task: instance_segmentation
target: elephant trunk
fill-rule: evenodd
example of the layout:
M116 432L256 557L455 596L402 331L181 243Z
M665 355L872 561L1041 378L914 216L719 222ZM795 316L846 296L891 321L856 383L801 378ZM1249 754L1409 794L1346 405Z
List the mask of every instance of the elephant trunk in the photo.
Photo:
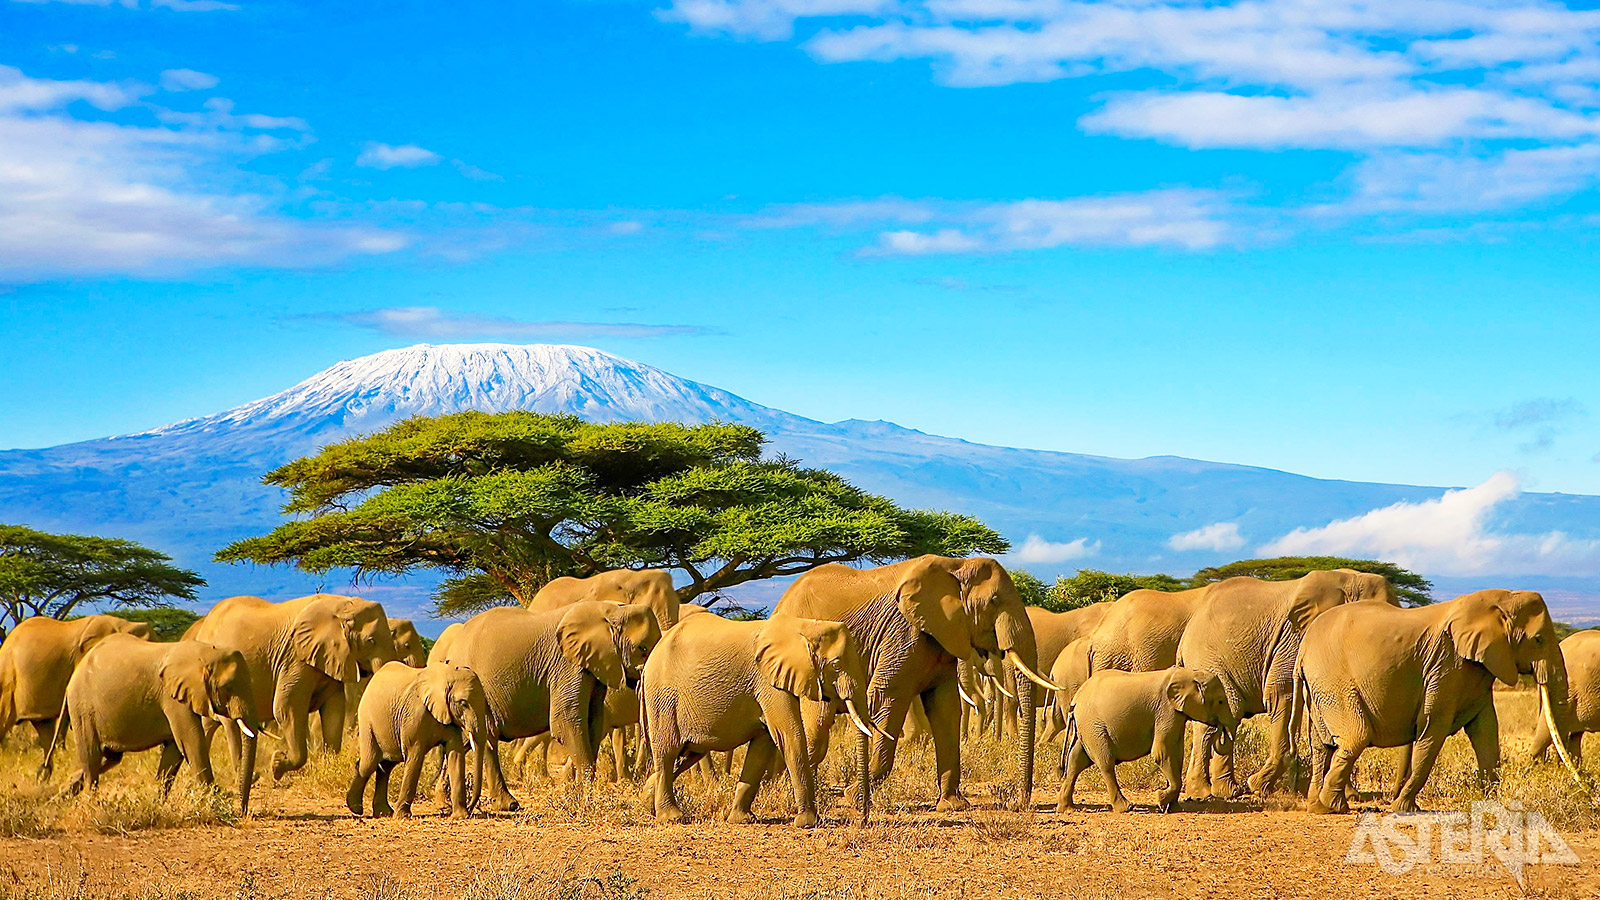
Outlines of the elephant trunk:
M250 795L255 769L258 738L254 732L241 729L241 737L239 758L236 762L238 771L238 791L241 816L248 816Z
M1017 602L1014 609L1010 603L996 617L996 633L999 644L1014 674L1018 705L1018 729L1019 793L1016 806L1021 809L1031 808L1031 795L1033 784L1034 761L1035 699L1034 682L1042 681L1033 670L1037 663L1037 645L1031 624L1021 603Z

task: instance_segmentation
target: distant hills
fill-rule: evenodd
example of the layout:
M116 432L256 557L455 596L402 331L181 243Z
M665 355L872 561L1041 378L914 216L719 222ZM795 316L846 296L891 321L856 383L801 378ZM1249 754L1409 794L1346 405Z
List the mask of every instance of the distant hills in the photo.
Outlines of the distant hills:
M1082 566L1129 571L1186 572L1251 554L1255 547L1302 527L1312 528L1395 503L1439 498L1445 488L1318 480L1269 469L1162 456L1135 460L990 446L922 433L884 421L817 422L591 348L558 345L426 344L344 361L278 394L225 411L134 434L42 449L0 451L0 521L131 538L168 552L209 579L208 600L238 593L287 596L317 587L318 579L288 570L219 565L209 561L215 549L238 538L263 532L281 521L282 492L259 483L262 473L333 440L378 429L407 416L465 410L567 412L594 421L727 421L759 427L771 437L770 450L839 472L858 485L908 505L949 509L976 515L1007 535L1019 550L1015 560L1046 577ZM1600 497L1523 493L1495 510L1499 527L1600 539ZM1585 579L1521 578L1519 582L1546 591L1560 615L1581 621L1600 611ZM427 583L415 581L364 586L363 592L414 615L425 605ZM759 603L776 596L773 586L749 585L744 598ZM1475 586L1474 579L1437 578L1442 594ZM346 589L347 577L329 575L329 589Z

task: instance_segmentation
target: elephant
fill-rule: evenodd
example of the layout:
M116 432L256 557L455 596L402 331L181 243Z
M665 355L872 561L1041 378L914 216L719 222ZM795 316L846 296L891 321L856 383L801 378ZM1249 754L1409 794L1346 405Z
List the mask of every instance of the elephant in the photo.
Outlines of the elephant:
M1190 620L1214 585L1173 592L1144 589L1135 590L1109 604L1100 621L1089 634L1092 672L1113 669L1130 672L1155 671L1169 668L1176 664L1178 646Z
M634 570L618 569L601 572L587 578L565 577L556 578L541 588L524 606L533 611L548 611L582 601L605 601L623 604L641 604L651 608L663 630L672 628L680 618L680 599L673 587L670 573L663 570Z
M593 775L607 689L636 686L648 654L661 638L661 627L649 606L583 601L541 613L518 607L497 607L474 616L447 642L440 638L430 659L472 668L483 684L494 726L490 733L485 791L493 808L511 810L519 807L505 785L497 743L551 732L578 765L578 774L587 779Z
M1266 762L1246 782L1253 793L1271 792L1293 758L1290 735L1295 663L1307 625L1320 615L1342 604L1370 600L1397 606L1394 590L1383 576L1346 569L1315 571L1295 580L1266 581L1250 577L1235 577L1210 585L1187 624L1178 646L1176 664L1219 677L1236 722L1265 713L1268 717ZM1216 746L1217 730L1196 724L1187 778L1194 795L1229 799L1236 794L1231 745Z
M320 712L323 745L337 754L343 738L346 685L354 684L397 656L386 616L379 604L356 597L318 594L278 603L251 596L238 596L222 600L186 632L186 637L240 650L249 666L258 709L269 712L280 728L285 749L273 753L271 770L274 780L303 767L308 760L308 722L311 711ZM231 750L237 747L238 733L229 723L222 723Z
M1099 602L1060 612L1029 606L1027 613L1033 628L1037 644L1037 671L1049 673L1061 651L1071 642L1092 632L1110 609L1110 603ZM1003 708L1008 721L1015 723L1017 716L1017 702L1007 697ZM1057 716L1053 715L1047 720L1047 729L1043 739L1050 740L1059 732ZM1036 684L1032 689L1035 695L1034 702L1036 708L1044 704L1048 695Z
M400 618L389 618L388 622L395 650L395 659L412 667L420 668L427 664L427 652L420 634L411 620Z
M373 676L357 710L358 767L346 796L347 806L360 817L366 785L376 775L371 814L409 818L426 755L439 746L446 756L453 818L464 818L477 804L482 784L484 753L490 741L488 703L482 683L470 668L438 662L419 668L398 661L387 663ZM404 763L398 810L390 808L388 797L389 776L396 763ZM469 800L465 788L465 752L474 753L473 796Z
M1600 731L1600 631L1585 630L1573 633L1559 644L1568 683L1568 692L1572 710L1572 721L1564 737L1570 755L1575 763L1581 761L1582 733ZM1538 758L1551 748L1551 730L1542 716L1537 723L1530 758Z
M960 790L960 734L961 704L957 661L1000 654L1016 668L1017 696L1021 699L1019 748L1020 789L1015 801L1019 808L1029 808L1033 781L1034 717L1031 682L1055 688L1034 670L1037 652L1031 623L1010 575L995 559L926 556L865 570L832 563L812 569L795 580L776 604L773 614L842 622L868 658L869 714L881 731L873 739L871 779L885 779L892 767L896 744L913 700L920 697L930 723L942 812L970 806ZM807 745L815 766L826 753L828 733L836 713L835 704L806 701Z
M711 751L730 751L748 744L728 821L739 823L751 821L751 806L765 774L779 755L790 776L798 810L793 825L806 828L817 824L815 763L809 757L800 700L843 704L862 734L857 753L858 784L868 784L868 740L873 731L859 710L866 701L867 667L849 630L841 623L776 615L765 621L731 621L712 616L697 616L668 631L644 667L642 714L655 772L646 787L646 804L661 822L683 821L672 789L677 775ZM869 810L870 791L860 792L863 822Z
M1305 711L1311 733L1312 775L1308 811L1322 813L1347 810L1346 786L1358 758L1365 748L1411 745L1408 774L1389 806L1393 813L1412 812L1446 737L1464 729L1476 757L1480 779L1487 786L1496 780L1500 761L1499 728L1491 692L1495 681L1515 686L1520 674L1533 673L1539 686L1542 713L1551 726L1558 717L1567 728L1551 727L1553 733L1570 734L1574 728L1568 703L1566 675L1550 614L1540 594L1526 591L1484 590L1434 605L1409 609L1376 602L1345 603L1319 615L1305 630L1296 671L1295 706ZM1558 751L1571 770L1565 748L1557 741Z
M411 620L398 618L389 618L388 623L395 649L396 660L409 666L419 668L427 664L427 654L420 634ZM345 704L347 731L353 731L356 726L355 719L347 714L357 709L365 690L371 679L365 678L357 682L345 685Z
M241 652L193 640L164 643L149 642L127 633L105 637L90 650L72 675L66 690L62 724L75 728L80 767L63 792L73 795L85 787L96 790L100 775L118 763L126 753L162 747L158 771L163 799L168 794L179 767L186 761L201 785L214 784L206 722L222 718L232 722L243 736L235 761L240 812L247 816L260 724L249 668ZM62 729L57 729L40 774L48 775Z
M145 640L153 638L149 624L133 622L111 615L98 614L67 621L41 616L31 617L18 624L0 645L0 740L19 722L29 722L34 729L40 749L49 748L69 680L77 664L94 645L109 635L126 634Z
M1052 727L1065 731L1067 716L1076 693L1091 675L1091 640L1082 636L1068 645L1058 654L1049 674L1049 678L1061 687L1053 696L1051 706Z
M1216 676L1177 666L1162 670L1130 673L1116 670L1102 670L1087 678L1076 695L1068 714L1067 734L1061 757L1062 786L1056 809L1063 812L1073 808L1073 795L1077 779L1092 762L1100 770L1112 795L1112 811L1125 813L1131 806L1116 780L1115 765L1153 754L1167 782L1157 807L1163 812L1172 812L1180 795L1185 725L1198 721L1231 734L1236 725L1223 685Z

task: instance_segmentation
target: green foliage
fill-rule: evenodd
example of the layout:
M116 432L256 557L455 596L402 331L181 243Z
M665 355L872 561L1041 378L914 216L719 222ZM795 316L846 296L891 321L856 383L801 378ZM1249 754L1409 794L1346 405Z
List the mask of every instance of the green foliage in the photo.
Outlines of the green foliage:
M1238 561L1221 567L1200 569L1189 581L1196 587L1238 576L1249 576L1270 581L1290 580L1302 577L1310 572L1342 568L1382 575L1389 581L1402 605L1419 606L1433 603L1431 582L1422 576L1390 562L1332 557L1280 557L1276 558Z
M52 534L17 525L0 525L0 627L8 629L29 616L70 617L81 604L110 603L126 607L153 607L165 605L167 598L195 600L195 590L206 582L193 572L170 565L170 557L127 540L77 535Z
M1049 589L1040 578L1023 569L1013 569L1008 571L1024 605L1046 607L1049 601Z
M1080 569L1073 577L1059 576L1038 605L1057 612L1084 607L1093 603L1111 601L1137 589L1176 591L1188 588L1189 584L1164 574L1148 575L1116 574L1090 569Z
M381 432L336 443L269 473L264 480L290 491L285 513L303 516L263 536L237 542L217 552L218 560L294 565L311 573L349 566L359 577L433 567L450 575L434 599L439 615L454 616L531 597L542 584L562 575L582 576L613 568L674 568L689 576L683 599L757 579L794 575L826 563L859 560L884 561L922 554L1002 553L1009 545L998 534L973 518L949 513L902 509L886 498L866 493L830 472L759 455L765 436L746 425L590 424L570 415L464 413L408 419Z
M157 641L178 641L192 624L200 619L200 615L190 610L176 607L158 607L146 609L133 609L117 608L110 613L130 621L149 623Z

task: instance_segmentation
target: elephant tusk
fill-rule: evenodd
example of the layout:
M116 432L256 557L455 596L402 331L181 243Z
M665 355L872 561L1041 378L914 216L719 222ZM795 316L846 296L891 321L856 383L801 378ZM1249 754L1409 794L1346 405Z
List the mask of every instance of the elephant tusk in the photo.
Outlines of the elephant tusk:
M1565 746L1565 735L1557 728L1550 699L1548 684L1540 689L1541 709L1547 727L1552 738L1552 742L1562 762L1578 784L1586 793L1590 792L1588 786L1573 763Z
M875 732L891 742L896 740L874 722L870 723L862 716L853 700L846 699L845 703L849 715L855 725L869 739Z
M1040 675L1027 665L1014 650L1007 650L1004 658L1036 684L1048 690L1055 691L1065 690L1064 686L1058 685Z
M1007 698L1014 701L1018 698L1008 690L1000 679L991 679L991 681L998 691Z
M235 722L245 737L250 738L255 738L256 734L244 721L243 719L236 719Z
M981 709L974 700L958 682L957 687L960 698L969 706L975 710Z

